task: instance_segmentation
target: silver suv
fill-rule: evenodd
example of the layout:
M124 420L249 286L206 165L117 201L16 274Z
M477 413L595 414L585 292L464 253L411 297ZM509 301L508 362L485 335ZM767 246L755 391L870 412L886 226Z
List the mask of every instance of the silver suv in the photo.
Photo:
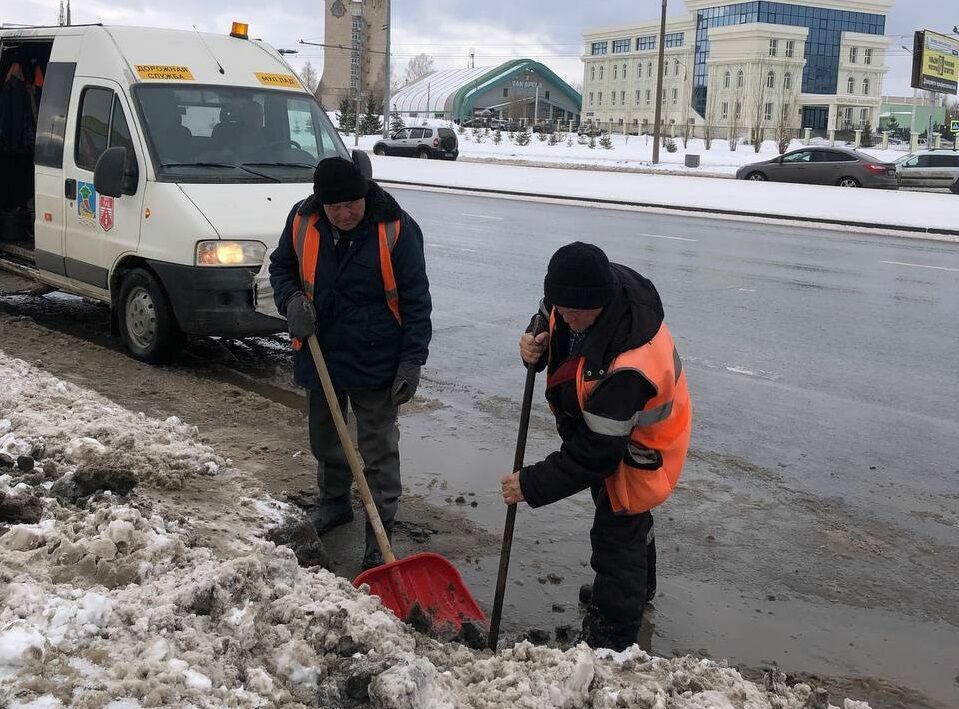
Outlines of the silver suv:
M959 177L959 152L943 150L934 150L914 153L899 159L896 164L896 171L900 186L904 188L933 188L948 189Z
M377 142L374 146L373 151L376 155L405 156L426 159L432 158L454 160L458 157L458 141L455 132L448 128L416 127L400 129L388 139Z

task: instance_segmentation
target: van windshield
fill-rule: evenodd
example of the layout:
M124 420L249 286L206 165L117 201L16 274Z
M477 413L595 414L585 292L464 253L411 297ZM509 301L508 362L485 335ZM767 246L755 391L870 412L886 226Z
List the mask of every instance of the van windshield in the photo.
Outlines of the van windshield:
M349 157L327 117L313 98L301 93L223 86L184 86L153 85L137 87L134 93L160 181L196 182L311 182L313 169L320 159L333 156Z

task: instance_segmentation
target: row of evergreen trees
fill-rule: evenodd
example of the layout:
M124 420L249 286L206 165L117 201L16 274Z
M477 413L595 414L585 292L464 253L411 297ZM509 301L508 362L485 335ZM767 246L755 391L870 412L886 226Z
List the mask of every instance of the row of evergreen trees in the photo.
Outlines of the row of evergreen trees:
M374 97L368 97L364 112L359 119L359 131L361 135L372 135L381 133L383 129L382 112L382 103L378 103ZM345 96L341 101L336 116L339 131L345 133L354 133L357 129L356 102Z

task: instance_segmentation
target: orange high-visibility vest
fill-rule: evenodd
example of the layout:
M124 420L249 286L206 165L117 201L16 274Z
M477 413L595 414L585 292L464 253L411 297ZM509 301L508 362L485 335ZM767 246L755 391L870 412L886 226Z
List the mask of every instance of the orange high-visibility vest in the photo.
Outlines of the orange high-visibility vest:
M645 512L663 503L678 483L689 447L692 425L692 406L681 361L668 328L663 323L657 334L646 344L618 355L600 378L592 378L593 372L585 372L585 358L580 358L575 378L578 403L586 425L592 432L614 436L630 435L627 449L616 473L606 479L606 487L613 511L619 514L637 514ZM636 370L654 386L656 394L628 421L618 421L587 412L586 405L591 394L606 378L621 370ZM555 332L555 310L550 319L550 336Z
M315 287L315 276L320 253L321 235L315 224L315 214L297 215L293 219L293 244L300 266L300 277L304 292L311 301L314 297ZM379 251L381 271L387 305L400 325L402 321L399 305L398 291L392 263L391 253L397 242L400 234L401 221L378 222ZM293 340L294 349L300 349L301 343L297 340Z

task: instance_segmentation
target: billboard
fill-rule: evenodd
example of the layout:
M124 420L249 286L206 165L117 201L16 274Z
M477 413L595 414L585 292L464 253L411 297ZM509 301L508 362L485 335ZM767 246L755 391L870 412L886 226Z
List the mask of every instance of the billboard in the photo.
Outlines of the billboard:
M959 38L953 38L926 30L916 32L914 41L912 87L918 89L955 95L959 90Z

